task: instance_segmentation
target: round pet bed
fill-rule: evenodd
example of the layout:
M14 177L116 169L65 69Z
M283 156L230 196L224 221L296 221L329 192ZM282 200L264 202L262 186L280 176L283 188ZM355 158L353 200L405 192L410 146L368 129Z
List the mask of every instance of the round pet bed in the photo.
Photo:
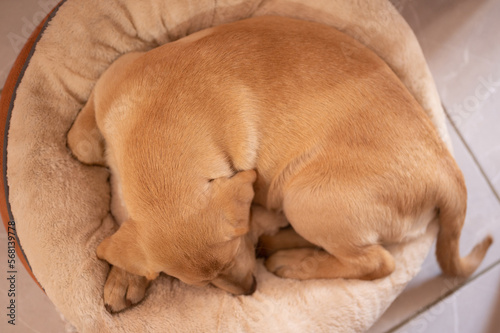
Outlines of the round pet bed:
M314 0L67 0L61 2L36 30L19 56L4 88L0 106L3 135L3 186L1 211L4 224L17 229L16 252L57 308L78 332L361 332L371 326L418 271L434 239L435 231L431 227L427 233L415 241L390 248L396 260L396 271L388 277L374 281L345 280L341 279L300 281L279 278L268 272L259 261L256 272L259 289L251 296L233 296L219 289L188 286L170 277L162 276L153 283L142 303L114 316L105 311L102 295L109 264L97 259L95 249L101 240L116 230L116 225L110 213L110 189L106 168L84 166L73 158L66 146L66 134L79 111L85 103L96 81L106 68L123 53L139 50L148 50L205 28L254 16L277 15L319 22L333 26L356 38L380 55L390 66L424 108L450 149L442 108L431 76L415 37L407 24L388 1ZM355 50L346 49L346 58Z

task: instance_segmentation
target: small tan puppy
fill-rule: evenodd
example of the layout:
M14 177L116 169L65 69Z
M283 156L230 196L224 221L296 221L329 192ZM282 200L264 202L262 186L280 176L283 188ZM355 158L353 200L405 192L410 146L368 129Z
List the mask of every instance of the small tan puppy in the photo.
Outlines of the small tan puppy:
M99 80L86 106L80 113L68 135L68 145L79 160L88 164L108 165L119 182L116 193L123 200L127 218L118 231L98 245L97 255L113 265L105 287L105 301L114 312L142 299L147 284L162 272L194 285L212 284L235 294L251 294L256 286L252 272L255 264L254 243L261 233L273 233L289 222L293 228L261 240L269 254L266 267L279 276L300 279L331 278L375 279L387 276L395 269L394 259L382 245L406 241L423 233L430 222L438 216L440 229L437 244L437 258L444 272L456 276L468 276L478 267L492 241L491 237L486 238L465 258L459 257L459 239L466 212L466 191L462 174L425 113L388 66L372 52L348 36L328 26L285 18L261 17L212 28L145 53L128 54L117 60ZM301 264L317 257L322 257L311 266Z

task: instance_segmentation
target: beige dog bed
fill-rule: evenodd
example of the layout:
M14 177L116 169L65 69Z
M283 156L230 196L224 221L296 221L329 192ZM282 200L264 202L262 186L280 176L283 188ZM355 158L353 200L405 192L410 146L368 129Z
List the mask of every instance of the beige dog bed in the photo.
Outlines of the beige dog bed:
M61 3L33 35L17 62L5 87L0 106L6 132L3 154L6 196L1 209L4 222L15 221L18 237L36 278L54 304L78 332L361 332L371 326L418 271L434 239L434 229L415 241L390 248L397 262L396 271L387 278L371 282L354 280L322 280L300 281L281 279L266 271L260 261L257 268L258 290L251 296L233 296L219 289L191 287L164 275L152 284L144 301L137 306L118 315L110 315L104 308L102 295L109 264L96 259L95 249L103 238L114 232L116 226L109 212L110 192L107 169L85 166L72 158L66 146L66 134L101 73L120 55L135 50L147 50L205 28L253 16L272 14L320 22L336 27L353 36L376 52L387 62L429 114L443 139L449 145L443 111L432 79L415 36L391 4L383 0L360 1L340 0L107 0L66 0ZM21 247L17 247L18 255L22 257ZM346 56L354 50L345 49Z

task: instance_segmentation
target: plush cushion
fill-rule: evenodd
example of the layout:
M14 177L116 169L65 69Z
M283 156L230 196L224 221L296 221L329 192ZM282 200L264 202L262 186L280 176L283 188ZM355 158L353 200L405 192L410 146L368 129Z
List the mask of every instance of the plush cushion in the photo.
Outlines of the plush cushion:
M431 76L420 48L410 28L390 3L383 0L361 1L337 0L109 0L65 0L38 28L19 57L4 88L0 104L1 118L5 129L3 163L5 193L0 194L2 218L5 224L15 220L17 232L18 254L23 259L23 250L39 283L65 318L80 332L360 332L371 326L418 271L435 237L435 228L430 228L426 234L410 243L394 246L389 249L396 259L396 270L390 277L374 281L345 280L341 279L298 281L278 278L267 271L260 261L256 271L258 290L251 296L233 296L215 288L199 288L188 286L168 276L162 276L153 283L144 301L135 307L116 315L110 315L103 306L103 287L109 266L96 258L95 249L102 239L115 231L116 226L110 214L110 189L107 169L82 165L72 157L66 145L66 134L79 111L85 103L96 81L106 68L120 55L134 50L148 50L205 28L254 16L272 14L319 22L336 27L359 40L380 55L390 66L424 108L450 149L442 108Z

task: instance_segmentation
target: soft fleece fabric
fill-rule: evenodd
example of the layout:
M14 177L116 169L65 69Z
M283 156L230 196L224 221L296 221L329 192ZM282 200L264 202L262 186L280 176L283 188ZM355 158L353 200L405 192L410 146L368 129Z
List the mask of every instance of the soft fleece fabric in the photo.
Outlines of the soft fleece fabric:
M169 277L163 276L155 281L141 304L118 315L111 315L104 309L102 296L108 265L96 258L95 250L100 241L117 229L109 214L110 194L107 169L85 166L72 158L66 146L66 134L99 76L119 55L136 50L147 50L205 28L249 17L269 14L286 16L329 24L351 35L372 49L387 62L429 114L444 141L451 147L444 121L444 115L436 89L420 48L410 28L388 1L304 0L66 0L52 19L37 45L17 92L8 135L7 172L12 213L17 223L18 234L35 275L51 300L77 332L361 332L370 327L418 271L434 239L436 228L430 228L426 235L412 242L391 248L397 263L396 271L387 278L371 282L352 280L328 280L298 281L281 279L267 272L261 263L257 267L258 290L254 295L236 297L214 288L198 288L187 286Z

